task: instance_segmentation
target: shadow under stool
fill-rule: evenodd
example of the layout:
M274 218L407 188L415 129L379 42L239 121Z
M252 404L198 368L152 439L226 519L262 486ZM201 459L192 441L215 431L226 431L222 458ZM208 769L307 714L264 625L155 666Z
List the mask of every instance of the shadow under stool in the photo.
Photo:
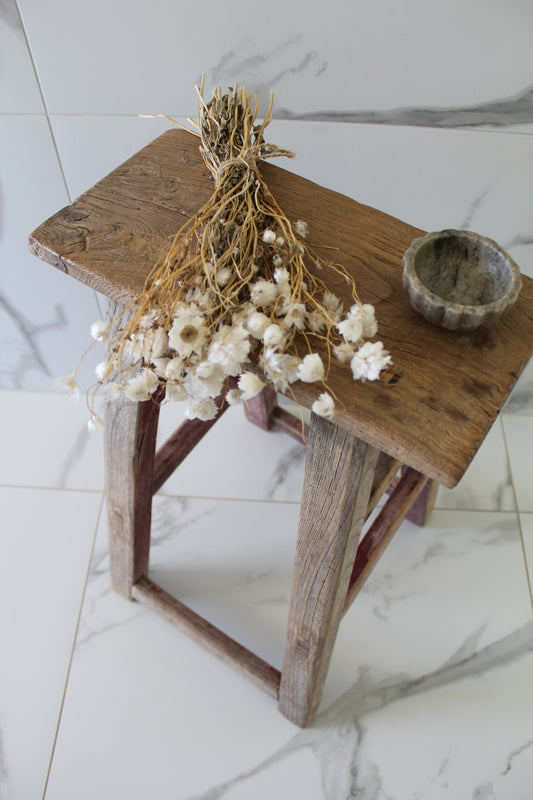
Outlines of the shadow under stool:
M361 300L375 305L380 337L394 362L377 382L355 383L348 369L332 361L327 381L336 397L336 415L331 421L312 414L308 427L277 405L277 396L270 388L244 406L247 419L265 429L280 428L308 445L284 656L281 672L223 633L149 580L149 558L152 496L216 422L185 421L157 452L156 443L159 409L158 397L137 404L123 397L106 402L105 461L112 586L122 595L154 608L192 637L245 674L278 700L280 712L299 726L307 726L317 709L340 622L395 532L406 516L423 525L431 511L438 483L452 488L461 479L533 352L533 281L523 275L523 289L515 306L493 326L459 334L434 327L412 310L402 288L401 257L413 239L424 232L381 212L319 186L269 163L261 163L261 174L289 220L306 220L313 248L325 247L355 278ZM200 155L196 137L181 130L169 130L41 226L30 236L30 249L43 260L108 297L108 319L112 319L142 291L147 274L168 248L170 238L209 199L214 186ZM324 388L297 382L291 386L296 402L308 410ZM329 287L349 307L349 286L335 273ZM386 492L390 495L361 538L364 523ZM217 401L222 414L227 409L223 394Z

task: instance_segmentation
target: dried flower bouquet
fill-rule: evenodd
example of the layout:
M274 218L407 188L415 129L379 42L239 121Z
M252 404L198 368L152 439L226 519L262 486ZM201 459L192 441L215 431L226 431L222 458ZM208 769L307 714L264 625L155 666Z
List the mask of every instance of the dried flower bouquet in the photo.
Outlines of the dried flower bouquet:
M289 222L260 176L258 159L294 155L264 141L264 132L272 117L272 102L263 123L257 125L257 99L236 85L224 95L218 87L208 103L203 97L203 83L199 90L198 119L194 122L204 160L215 180L214 194L201 210L178 231L167 254L151 270L142 293L117 321L93 323L91 335L106 344L106 360L97 366L98 388L105 382L111 397L123 394L134 402L149 399L159 390L158 397L187 401L186 417L206 420L214 418L218 411L215 399L225 390L228 403L235 404L252 399L268 384L285 393L295 381L322 383L324 390L311 408L324 418L333 416L336 406L327 382L325 364L315 348L320 341L329 355L350 366L355 380L376 380L391 360L381 342L364 341L377 335L374 307L360 302L353 279L340 266L323 261L306 241L307 227L304 221ZM351 287L353 303L346 313L340 300L308 269L309 264L342 274ZM62 382L76 390L76 372ZM97 415L91 410L90 428L101 423ZM234 388L228 388L228 377L232 375Z

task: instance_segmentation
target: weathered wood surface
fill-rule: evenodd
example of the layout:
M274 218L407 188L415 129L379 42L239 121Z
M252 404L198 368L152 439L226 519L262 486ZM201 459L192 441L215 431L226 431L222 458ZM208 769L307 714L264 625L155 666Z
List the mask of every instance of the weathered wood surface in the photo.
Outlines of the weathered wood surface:
M492 327L464 334L436 328L411 309L401 283L402 253L423 231L292 174L269 162L261 165L262 174L289 219L306 219L310 242L338 247L331 257L355 275L361 300L375 305L381 339L393 357L394 365L379 382L354 383L349 370L333 362L328 378L338 398L336 424L450 488L456 484L474 456L533 351L533 281L523 275L523 289L516 305ZM38 228L30 238L30 249L39 257L123 304L138 294L152 265L167 249L170 237L208 199L214 186L198 151L198 139L182 131L172 130L165 133L81 197ZM309 409L324 387L299 382L292 386L297 401ZM335 275L322 271L332 290L349 303L346 284Z
M272 666L224 633L147 578L141 578L133 587L132 592L133 598L161 614L169 621L200 645L242 674L274 698L278 698L280 679L280 672Z
M124 596L130 598L133 583L147 571L149 558L152 499L152 478L159 412L159 403L152 400L133 402L122 396L117 399L107 401L105 408L105 441L106 497L107 507L111 581L113 589ZM109 300L106 317L110 323L122 307Z
M359 545L354 562L345 599L344 612L346 612L363 586L402 522L421 494L427 481L426 477L412 469L407 469L403 474L390 497L364 536Z
M279 707L281 712L297 725L306 726L314 714L319 703L342 613L359 538L366 514L378 453L376 449L326 420L312 414L310 427L302 502L291 593L286 645L281 678Z

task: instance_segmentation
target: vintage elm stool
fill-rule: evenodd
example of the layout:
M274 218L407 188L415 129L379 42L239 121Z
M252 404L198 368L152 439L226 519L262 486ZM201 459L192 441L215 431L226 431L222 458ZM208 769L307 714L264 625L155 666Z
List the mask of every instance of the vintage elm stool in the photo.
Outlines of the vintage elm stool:
M452 488L465 472L533 351L533 281L526 277L517 304L495 325L468 333L449 332L433 326L412 310L401 286L401 256L420 230L265 162L261 173L289 219L308 222L310 242L337 247L335 259L355 275L361 300L375 304L380 336L395 361L379 382L354 383L349 370L333 362L328 379L338 399L338 413L331 422L312 414L308 430L277 406L275 394L267 390L247 407L247 416L265 429L275 425L308 442L304 484L282 673L234 641L149 580L148 571L152 496L214 423L187 420L155 454L159 407L153 400L137 404L125 399L107 402L105 444L112 586L120 593L156 609L199 642L242 671L278 699L281 712L299 726L307 725L317 710L340 620L406 515L423 524L431 509L438 482ZM37 229L30 238L30 249L40 258L107 296L110 317L142 290L147 271L168 248L170 236L208 199L214 187L199 153L197 139L186 132L171 129ZM309 409L322 387L297 382L293 387L298 403ZM363 523L387 489L391 495L359 544ZM337 277L330 289L340 296L346 295L347 288Z

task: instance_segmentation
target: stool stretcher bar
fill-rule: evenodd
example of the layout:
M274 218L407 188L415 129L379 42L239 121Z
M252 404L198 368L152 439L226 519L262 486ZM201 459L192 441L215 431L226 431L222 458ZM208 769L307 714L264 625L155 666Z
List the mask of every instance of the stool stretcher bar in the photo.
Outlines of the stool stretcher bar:
M146 577L143 577L132 586L132 598L158 612L179 629L200 645L244 675L273 698L278 700L281 672L221 631Z

